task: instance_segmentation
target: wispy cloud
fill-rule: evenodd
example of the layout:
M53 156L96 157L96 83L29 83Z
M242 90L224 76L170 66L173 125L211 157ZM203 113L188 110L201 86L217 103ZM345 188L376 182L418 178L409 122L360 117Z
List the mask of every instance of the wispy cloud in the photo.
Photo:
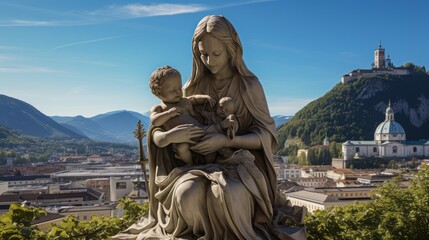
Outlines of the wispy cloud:
M217 7L213 7L213 9L227 8L232 7L247 5L252 4L262 3L267 2L272 2L277 0L254 0L252 1L236 2L224 5L219 6Z
M121 6L113 5L106 8L94 11L89 13L90 15L97 16L101 16L109 18L119 19L138 18L156 16L172 15L188 13L193 13L208 10L210 7L198 4L158 4L146 5L138 3L134 3L132 4L123 5Z
M33 66L22 66L18 67L0 67L0 73L57 73L62 72L64 71L49 68Z
M87 25L91 24L100 23L100 21L90 20L59 20L42 21L36 20L21 20L15 19L17 20L0 20L0 27L43 27L64 26L74 26Z
M62 26L73 26L99 24L110 21L130 19L159 16L163 16L193 13L217 9L228 8L245 5L267 2L271 2L273 0L254 0L252 1L246 1L229 4L212 6L214 5L194 4L195 3L184 4L173 4L169 3L149 4L133 3L122 5L112 5L91 11L85 11L87 12L73 10L61 12L61 11L50 10L34 8L29 8L22 6L18 6L29 11L45 12L52 17L48 20L32 19L9 19L5 20L0 18L0 27L39 27Z
M25 20L15 19L17 20L3 21L0 22L0 26L13 26L17 27L22 26L53 26L56 24L53 22L45 21L29 20Z
M316 99L295 98L282 98L278 99L273 100L275 101L270 101L270 99L268 99L268 104L270 111L271 115L278 115L276 114L285 115L293 115L309 103Z
M52 48L51 51L54 51L59 49L68 47L72 46L88 44L93 43L109 40L125 37L123 36L113 36L111 37L107 37L95 39L82 41L74 42L66 44L65 44Z

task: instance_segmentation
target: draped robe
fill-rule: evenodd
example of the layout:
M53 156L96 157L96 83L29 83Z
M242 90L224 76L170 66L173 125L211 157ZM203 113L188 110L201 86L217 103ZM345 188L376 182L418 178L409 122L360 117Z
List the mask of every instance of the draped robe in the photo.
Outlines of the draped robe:
M232 97L238 106L236 116L240 124L237 135L252 133L256 134L261 141L262 149L256 150L237 149L232 156L226 159L217 159L214 164L187 166L181 165L181 161L175 158L171 147L159 148L152 141L154 131L163 131L162 128L150 127L148 137L150 176L149 188L150 192L150 212L148 217L130 227L125 234L117 235L115 239L276 239L267 226L271 224L273 216L273 209L276 204L276 192L277 180L273 165L272 152L277 146L274 121L270 116L263 89L256 77L243 77L237 73L229 83L218 89L213 86L209 78L196 82L188 82L185 88L185 95L206 94L211 96L216 102L223 97ZM183 188L188 182L198 186L194 196L181 196ZM289 239L286 235L283 239ZM196 109L200 111L207 109Z

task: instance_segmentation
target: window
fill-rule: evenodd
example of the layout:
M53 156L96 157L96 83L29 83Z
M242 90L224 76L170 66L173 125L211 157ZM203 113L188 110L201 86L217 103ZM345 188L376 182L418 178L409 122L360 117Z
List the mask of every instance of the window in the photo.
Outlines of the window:
M377 152L377 147L373 147L373 152Z
M397 146L393 146L393 148L392 149L394 154L396 154L398 149Z
M414 153L417 152L417 147L413 147L413 151Z
M116 189L126 189L126 182L117 182L116 185Z

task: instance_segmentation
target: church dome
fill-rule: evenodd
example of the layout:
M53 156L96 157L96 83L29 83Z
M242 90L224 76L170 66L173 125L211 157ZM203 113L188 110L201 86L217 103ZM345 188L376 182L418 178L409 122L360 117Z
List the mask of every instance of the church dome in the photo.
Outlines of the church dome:
M398 122L394 121L386 121L379 124L375 132L375 134L405 134L405 130L403 128Z
M383 142L384 141L405 141L406 139L406 134L404 129L399 123L395 121L394 116L394 112L390 105L390 101L389 104L386 110L386 116L385 121L379 124L375 131L374 136L375 141Z

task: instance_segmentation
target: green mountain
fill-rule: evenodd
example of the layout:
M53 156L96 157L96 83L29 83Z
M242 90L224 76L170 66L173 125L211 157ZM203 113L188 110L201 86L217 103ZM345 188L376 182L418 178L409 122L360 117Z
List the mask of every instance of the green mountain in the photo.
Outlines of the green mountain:
M87 136L83 136L59 124L47 116L45 115L29 104L20 100L0 94L0 124L14 130L19 134L37 137L61 139L83 139Z
M13 140L24 139L19 134L8 128L2 125L0 125L0 141L3 140Z
M403 126L408 140L429 139L429 76L424 67L420 68L412 64L408 64L413 72L411 75L401 76L384 75L375 77L363 77L346 84L339 83L323 96L310 103L294 115L292 119L278 129L280 146L284 146L286 142L301 142L305 145L309 146L322 144L324 138L328 137L330 141L343 142L347 140L373 140L376 127L385 120L385 110L390 99L392 108L395 112L395 120Z

